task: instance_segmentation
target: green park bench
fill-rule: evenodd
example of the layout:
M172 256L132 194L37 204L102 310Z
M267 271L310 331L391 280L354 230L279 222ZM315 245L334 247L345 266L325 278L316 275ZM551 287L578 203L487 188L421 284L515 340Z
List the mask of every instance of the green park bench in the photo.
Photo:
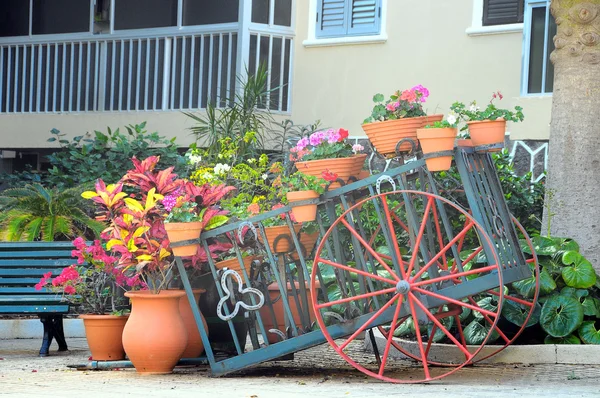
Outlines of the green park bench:
M36 291L35 286L44 274L51 271L53 277L58 276L64 267L74 264L76 260L72 258L71 253L74 248L71 242L0 242L0 315L38 315L44 326L43 342L38 355L47 357L53 338L58 342L58 351L68 351L63 329L63 316L69 312L69 305L61 296L44 289Z

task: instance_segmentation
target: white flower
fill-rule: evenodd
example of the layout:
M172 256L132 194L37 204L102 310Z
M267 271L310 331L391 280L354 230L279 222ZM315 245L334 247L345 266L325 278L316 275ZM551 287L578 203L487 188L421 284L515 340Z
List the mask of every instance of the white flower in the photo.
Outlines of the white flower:
M268 176L265 172L263 175L262 173L262 178L263 180L267 180Z
M223 174L227 172L231 169L231 166L224 164L219 163L215 165L214 169L214 173L218 175Z
M355 154L364 150L364 146L363 146L360 144L355 144L352 146L352 150Z
M479 109L478 105L477 107L474 101L473 103L470 104L469 111L474 112L478 111Z
M451 114L449 114L446 119L449 124L454 125L456 123L457 119L455 115Z
M195 165L201 162L202 161L202 157L198 155L190 155L188 158L189 162L191 165Z

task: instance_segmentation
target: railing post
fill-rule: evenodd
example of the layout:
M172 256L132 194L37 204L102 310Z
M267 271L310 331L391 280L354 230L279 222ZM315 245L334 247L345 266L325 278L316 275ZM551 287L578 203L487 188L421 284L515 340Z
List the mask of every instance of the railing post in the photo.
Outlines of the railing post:
M170 74L171 74L170 70L171 62L170 63L171 55L171 39L166 37L165 36L164 43L164 48L163 71L163 80L162 99L162 103L161 110L168 110L169 108Z
M106 95L106 78L107 64L108 60L107 53L108 41L104 41L100 43L99 75L98 90L98 102L96 111L105 111L106 109L105 101ZM112 95L112 89L111 92Z
M236 74L236 84L235 91L239 93L241 86L237 84L238 78L242 81L247 81L247 74L250 51L250 32L249 28L251 23L252 5L252 1L239 0L239 14L238 18L239 22L239 27L237 41Z

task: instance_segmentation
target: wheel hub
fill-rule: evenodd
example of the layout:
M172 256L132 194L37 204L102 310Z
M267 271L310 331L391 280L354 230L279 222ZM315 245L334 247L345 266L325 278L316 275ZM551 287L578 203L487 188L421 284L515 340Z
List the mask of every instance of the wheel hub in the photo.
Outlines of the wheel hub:
M396 286L396 289L399 294L407 294L410 290L410 286L409 282L405 280L402 280L398 282Z

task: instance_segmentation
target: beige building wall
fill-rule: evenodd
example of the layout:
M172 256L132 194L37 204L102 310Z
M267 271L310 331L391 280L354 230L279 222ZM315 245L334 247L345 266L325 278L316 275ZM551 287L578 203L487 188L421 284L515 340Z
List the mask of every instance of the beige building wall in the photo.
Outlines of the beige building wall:
M297 0L296 35L293 88L292 119L297 123L307 123L320 118L326 127L347 127L354 136L364 135L360 125L371 112L373 95L379 92L387 96L397 89L405 89L421 83L432 93L426 105L428 113L446 113L451 103L457 100L465 103L475 100L485 106L493 91L501 90L505 97L499 104L504 108L520 105L524 108L525 122L508 126L512 139L547 139L549 132L551 97L520 97L522 38L522 32L471 36L464 32L472 23L473 0L446 1L434 0L387 0L386 27L387 39L385 43L307 47L303 43L309 36L309 23L315 16L309 12L310 0Z
M335 45L320 47L307 47L302 43L308 38L309 20L315 17L309 12L311 0L296 0L296 36L293 64L291 119L297 124L307 124L320 119L323 126L348 128L353 136L364 136L360 123L370 114L373 94L380 92L387 96L395 90L409 88L419 83L430 89L431 95L426 105L428 113L445 113L451 103L457 100L468 102L474 99L484 106L493 91L500 90L506 97L501 103L503 107L523 106L526 117L524 123L509 126L513 139L548 139L551 97L520 97L522 32L476 36L469 36L464 31L471 26L473 0L442 1L438 0L384 0L387 7L385 29L388 39L385 43L353 45ZM156 131L170 138L175 136L179 145L186 146L193 142L188 130L192 122L180 112L135 112L107 113L77 114L16 114L0 115L0 148L56 147L56 143L48 143L49 131L54 127L71 137L93 130L105 131L107 126L113 128L147 121L148 131Z

